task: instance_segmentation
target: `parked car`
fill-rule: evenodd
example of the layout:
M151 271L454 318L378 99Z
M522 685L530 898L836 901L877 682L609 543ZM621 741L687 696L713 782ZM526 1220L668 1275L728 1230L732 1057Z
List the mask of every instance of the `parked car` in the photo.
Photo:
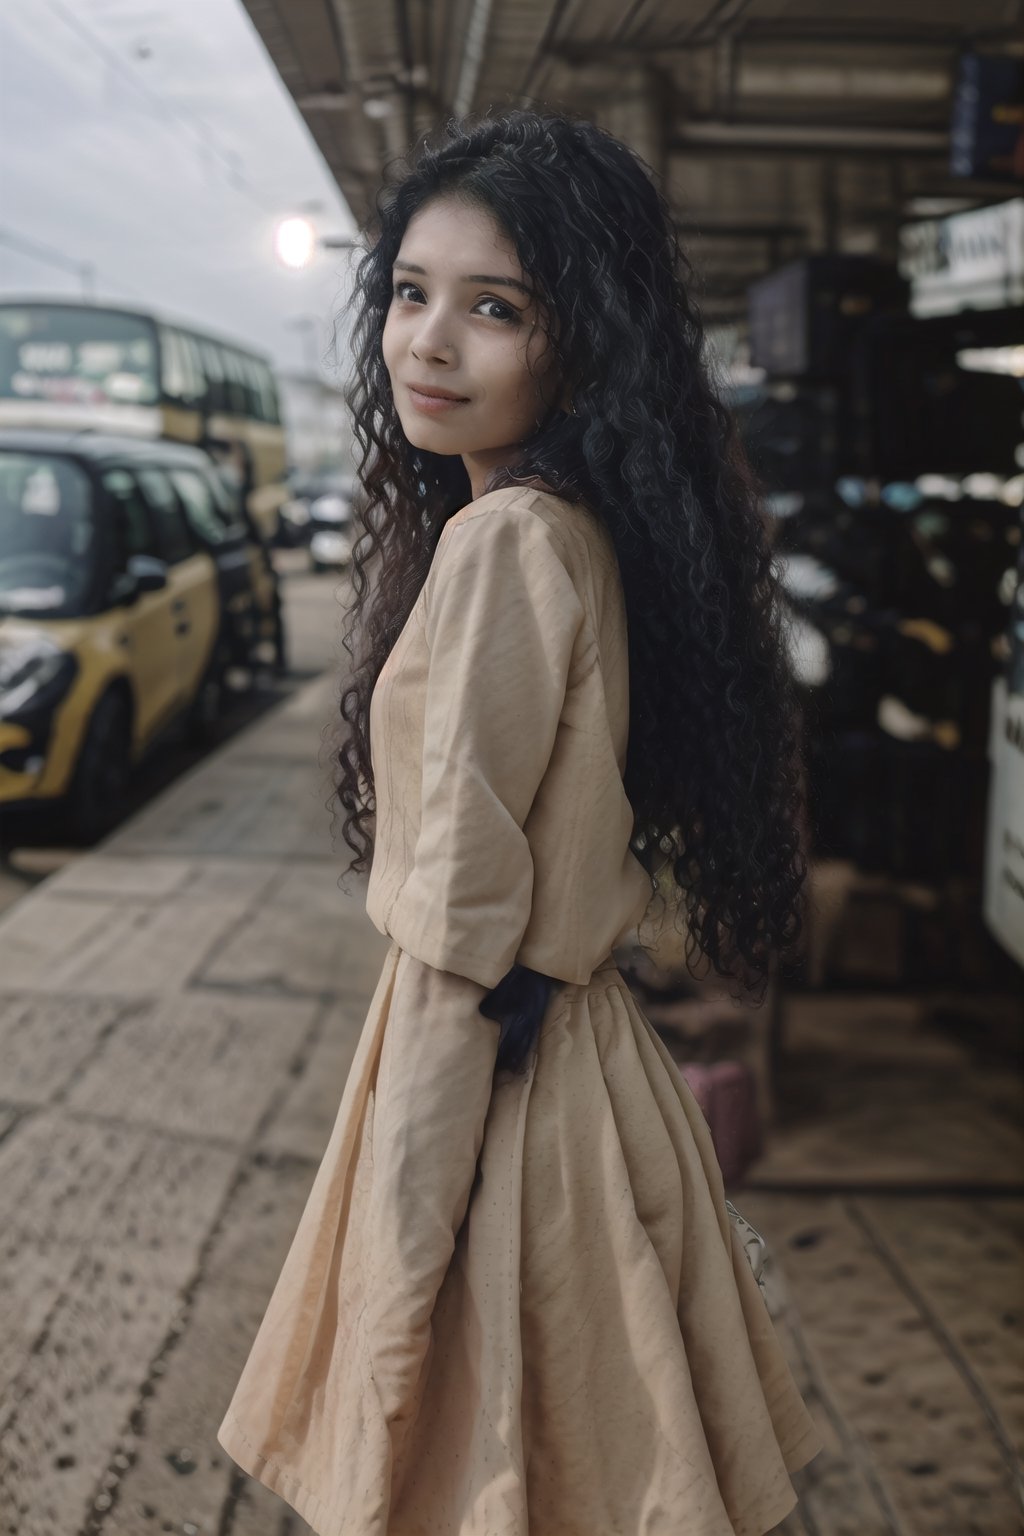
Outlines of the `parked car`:
M0 435L0 815L16 806L42 801L66 812L73 834L88 843L107 831L120 812L131 769L173 724L203 737L220 714L231 665L253 666L280 628L280 607L254 577L269 583L262 556L205 453L175 444L84 434L2 431Z
M348 566L351 558L353 509L357 486L354 477L340 473L325 473L317 476L297 477L292 483L290 496L281 509L281 523L286 542L294 547L305 543L309 550L311 568L315 571Z

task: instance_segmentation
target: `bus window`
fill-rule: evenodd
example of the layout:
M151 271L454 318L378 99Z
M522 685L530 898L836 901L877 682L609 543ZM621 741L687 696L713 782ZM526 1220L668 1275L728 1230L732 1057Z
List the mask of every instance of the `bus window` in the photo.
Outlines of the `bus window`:
M199 342L207 384L206 407L211 414L226 410L226 393L224 369L221 348L211 340L204 339Z
M243 354L238 354L237 359L245 396L246 406L246 415L253 419L260 420L260 405L252 370L251 359Z
M261 362L257 364L261 381L262 392L265 403L265 420L274 425L280 425L281 421L279 402L273 373L266 363Z
M255 382L261 407L261 416L263 421L273 425L280 425L280 420L278 402L272 374L268 364L262 360L254 359L252 364Z
M155 326L147 317L87 305L35 304L0 304L0 399L71 405L141 405L157 402Z
M161 383L164 395L173 402L195 405L201 401L205 393L205 381L185 335L174 328L162 326L160 330L162 361Z
M247 384L252 404L252 409L255 419L266 422L268 418L260 373L260 366L256 359L247 356L244 360Z
M177 333L165 327L161 327L161 389L165 396L177 401L184 399L186 389L185 364L180 347Z
M205 407L208 389L202 353L196 339L186 333L178 333L187 365L187 373L191 381L190 401Z
M246 388L240 365L238 354L232 349L225 346L222 351L226 384L227 408L230 414L244 417L249 414Z

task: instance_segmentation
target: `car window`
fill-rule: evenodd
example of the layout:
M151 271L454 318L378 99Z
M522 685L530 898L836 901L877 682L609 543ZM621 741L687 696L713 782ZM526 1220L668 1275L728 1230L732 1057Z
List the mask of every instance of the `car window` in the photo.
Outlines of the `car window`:
M23 453L4 449L0 451L0 615L18 613L39 617L65 617L84 613L97 563L97 519L91 482L81 466L61 456L34 452Z
M232 533L240 537L245 536L248 523L241 494L237 486L229 483L221 472L215 458L210 475L204 477L211 489L215 503L223 520L232 526Z
M167 475L162 469L151 467L139 471L139 479L155 518L159 555L171 566L189 558L196 551L196 544Z
M243 529L224 509L207 479L199 471L183 468L170 471L170 478L181 500L187 518L193 529L204 542L218 544L243 535Z
M140 554L158 557L161 553L157 541L155 528L148 505L133 474L125 469L113 469L103 475L103 484L113 504L115 524L115 545L122 569L130 556Z

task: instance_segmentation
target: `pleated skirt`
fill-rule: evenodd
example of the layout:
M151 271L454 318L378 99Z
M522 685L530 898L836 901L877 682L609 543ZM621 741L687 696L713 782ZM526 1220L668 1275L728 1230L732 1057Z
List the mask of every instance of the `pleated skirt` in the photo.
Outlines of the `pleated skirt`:
M795 1383L728 1211L710 1132L695 1099L609 956L586 984L564 986L551 997L530 1071L494 1078L476 1165L461 1170L442 1157L422 1185L439 1195L404 1201L399 1216L408 1263L395 1264L394 1248L374 1241L404 1193L388 1177L385 1150L406 1135L410 1102L425 1106L427 1147L440 1147L466 1108L459 1083L429 1077L446 1018L408 1019L390 1008L401 948L393 942L372 999L333 1131L289 1252L217 1438L241 1468L289 1503L320 1536L764 1536L795 1506L791 1475L822 1449L822 1440ZM443 1184L460 1177L467 1183L458 1226L445 1229ZM416 1288L440 1255L444 1268L440 1287Z

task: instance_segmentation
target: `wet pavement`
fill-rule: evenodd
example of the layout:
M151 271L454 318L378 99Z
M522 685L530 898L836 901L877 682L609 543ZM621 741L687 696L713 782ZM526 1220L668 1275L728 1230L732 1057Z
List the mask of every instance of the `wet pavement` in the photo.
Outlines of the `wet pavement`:
M363 882L338 883L348 855L331 845L329 725L338 687L328 672L181 775L102 846L39 884L0 919L0 1058L4 1063L0 1124L0 1536L300 1536L304 1523L232 1464L214 1438L317 1170L387 944L365 918ZM1024 1406L1021 1336L1024 1138L1020 1063L1006 1048L1006 1000L977 998L959 1028L929 1000L861 994L789 998L775 1122L764 1154L733 1198L773 1246L775 1322L828 1447L797 1479L802 1504L780 1530L796 1536L1009 1536L1021 1526L1019 1454Z

